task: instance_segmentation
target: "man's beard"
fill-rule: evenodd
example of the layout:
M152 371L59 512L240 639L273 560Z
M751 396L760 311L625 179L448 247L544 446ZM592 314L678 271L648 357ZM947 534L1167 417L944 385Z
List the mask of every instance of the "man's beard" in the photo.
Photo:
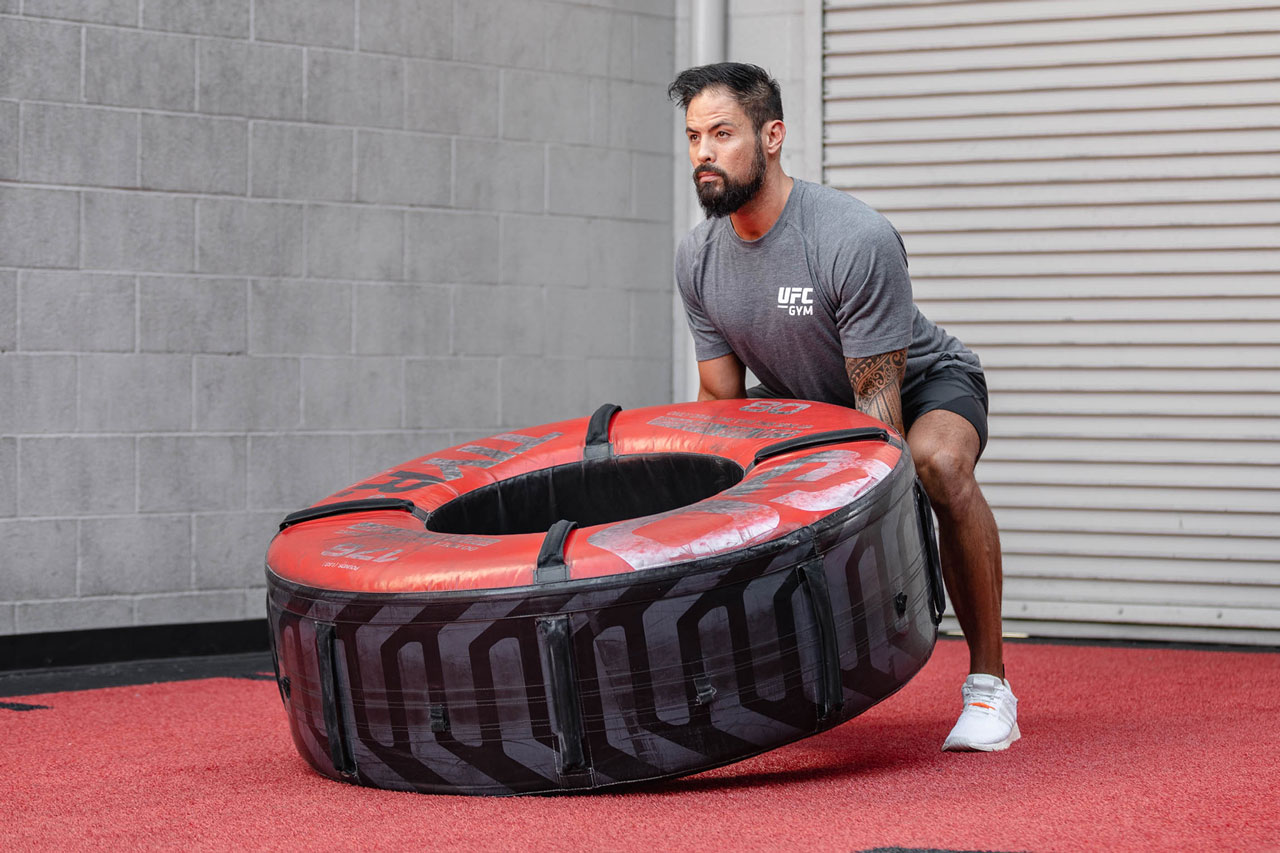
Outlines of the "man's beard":
M739 182L733 181L721 168L708 164L703 164L694 169L693 176L699 201L707 216L713 218L727 216L735 212L754 198L763 185L767 165L763 145L758 145L753 161L752 169L745 181ZM701 174L711 173L720 176L722 183L698 181Z

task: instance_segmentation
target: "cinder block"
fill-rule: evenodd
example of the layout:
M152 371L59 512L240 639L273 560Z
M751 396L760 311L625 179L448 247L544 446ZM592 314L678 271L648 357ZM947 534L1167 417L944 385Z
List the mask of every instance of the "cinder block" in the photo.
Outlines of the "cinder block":
M255 0L254 13L254 35L257 40L347 48L355 48L355 0Z
M307 75L307 117L315 121L374 127L401 128L404 124L404 79L402 61L396 58L361 54L317 50L310 52Z
M580 359L503 357L501 372L502 402L502 424L509 428L536 425L589 415L594 407L607 400L596 401L588 395L586 364Z
M676 0L599 0L600 4L625 11L670 18L675 15Z
M79 251L79 200L76 192L0 186L0 233L6 237L0 243L0 265L18 267L77 267Z
M431 455L437 451L452 446L451 432L407 431L368 433L359 433L352 436L352 450L353 482L372 477L380 472L401 466L406 462Z
M487 429L485 430L454 430L449 433L449 442L448 446L453 447L460 446L465 444L474 443L495 435L495 429Z
M137 26L138 20L138 0L25 0L23 11L26 16L60 18L72 20L132 27Z
M3 436L0 440L0 482L7 484L6 488L0 490L0 517L11 517L17 514L17 497L16 493L17 475L17 439Z
M19 439L18 513L27 516L46 516L127 513L135 510L135 443L132 437L47 437Z
M304 49L295 47L257 44L229 41L201 40L198 46L199 72L198 94L201 112L257 118L300 119L305 115Z
M12 270L0 270L0 353L16 349L17 343L17 272Z
M0 55L6 59L0 63L0 97L80 102L80 69L80 26L44 21L3 18L0 22Z
M308 210L308 273L311 277L377 280L397 280L402 277L404 248L404 215L401 211L359 206L313 205Z
M414 281L459 283L468 282L496 282L498 278L498 251L499 221L497 215L445 212L409 212L406 219L407 263L406 278Z
M196 588L203 590L230 589L261 586L265 581L264 567L266 550L283 516L278 512L273 510L265 512L246 512L199 514L193 516L193 552Z
M188 590L191 586L191 524L189 515L152 515L80 520L81 590L82 596L113 595Z
M219 0L215 3L207 0L165 0L165 2L144 2L142 6L142 26L146 29L159 30L246 39L250 33L250 0Z
M458 208L537 213L545 209L545 147L541 144L458 139L456 143L455 204Z
M184 36L92 28L88 28L85 35L84 78L85 99L91 103L188 111L193 109L195 101L195 49L192 39Z
M17 633L16 620L16 605L11 603L0 603L0 636L8 636Z
M633 16L623 13L613 13L610 23L609 36L609 64L608 73L611 78L628 79L632 76L633 60L632 53L633 49L634 29Z
M77 547L77 521L69 519L52 520L21 520L0 522L0 553L4 553L6 566L1 597L16 600L44 599L72 597L76 594Z
M541 353L546 324L542 292L539 288L472 285L459 288L455 295L454 320L454 350L464 355L536 355Z
M640 153L632 153L633 215L638 218L656 222L671 223L674 208L673 185L673 168L691 174L682 160L678 165L670 155L655 155Z
M611 81L607 78L589 78L589 100L588 107L591 118L591 124L590 135L582 140L582 143L602 147L608 147L610 138L610 129L607 124L610 115L609 100Z
M458 60L509 67L544 68L544 42L551 6L538 0L470 0L456 6L454 29L454 57Z
M634 44L633 79L667 87L676 74L674 55L675 31L675 21L668 17L654 17L647 15L634 16ZM730 31L736 33L742 22L735 16Z
M381 354L407 356L447 355L450 351L450 294L448 288L421 284L370 284L355 286L355 351L359 354Z
M457 65L452 63L423 61L408 63L406 76L407 106L406 128L443 134L460 134L491 137L497 135L499 124L499 71L494 68L482 68Z
M598 286L637 290L670 291L673 279L674 241L670 223L647 223L600 219L592 221L587 239L583 241L589 257L590 280Z
M672 354L672 338L674 319L674 308L672 295L668 292L656 292L640 293L631 293L631 354L638 357L653 359L670 359Z
M552 146L548 152L548 208L551 212L582 215L624 217L631 212L631 157L629 152L585 147L566 147Z
M69 355L25 355L4 352L0 357L0 400L7 401L0 409L0 434L32 434L74 431L76 422L75 390L77 373L75 356Z
M201 199L199 203L198 253L197 264L200 271L236 275L284 276L301 274L304 267L304 214L302 205L268 202Z
M635 408L668 403L672 401L671 360L611 359L599 358L588 361L588 393L591 401L613 402L626 408Z
M547 66L550 70L578 74L603 76L610 73L611 57L614 46L611 36L614 30L615 19L621 17L605 9L556 4L550 7L547 19L546 35L547 39L546 50Z
M176 512L244 509L245 503L247 440L242 436L142 436L138 441L139 512Z
M630 294L612 290L551 287L546 290L546 318L544 352L551 357L624 356L629 355L630 309Z
M162 625L241 620L246 618L244 613L245 599L242 591L205 591L199 592L140 596L135 600L136 625Z
M307 506L350 484L350 439L345 435L294 434L279 436L251 436L249 455L249 500L251 509L270 509L290 511Z
M158 272L186 272L191 270L194 256L195 204L194 199L147 194L108 193L83 193L82 265L86 268L105 270L128 270Z
M666 98L665 85L660 85L612 80L609 84L609 147L670 155L674 137L678 109Z
M25 109L22 144L24 153L22 179L33 182L124 187L137 186L138 117L133 113L115 110L29 103Z
M131 598L117 597L101 597L97 598L80 598L43 602L17 603L16 608L17 630L23 634L131 626L133 622L133 602Z
M503 134L504 138L572 143L591 138L591 123L590 109L584 109L590 98L589 81L584 76L513 70L503 70L504 91L502 113Z
M399 54L420 58L448 59L452 56L453 0L362 0L359 4L359 50Z
M448 139L410 134L361 131L357 134L357 199L366 202L418 205L444 206L450 204L452 179L451 144Z
M142 351L186 353L200 352L223 353L244 353L247 348L248 284L244 280L156 277L143 277L139 283L139 346Z
M147 188L155 189L244 195L247 184L248 156L248 122L242 120L148 114L142 115L141 156L141 185Z
M236 356L199 356L194 359L195 389L195 428L204 431L227 431L240 432L296 429L300 424L300 365L298 359Z
M306 429L341 430L399 428L402 421L403 379L403 359L383 357L315 358L303 359L303 422Z
M568 217L506 216L503 221L503 238L501 248L501 282L505 284L586 287L591 280L588 239L590 220Z
M80 386L79 424L81 431L176 431L190 429L192 421L192 365L190 356L139 354L95 354L79 356Z
M454 358L410 360L406 363L406 388L405 393L406 427L418 429L466 428L483 429L499 423L499 363L498 359Z
M21 284L21 311L22 349L29 351L133 351L135 344L135 279L131 276L55 271L28 271L23 273Z
M352 324L352 294L350 285L310 281L252 281L250 288L250 322L249 335L250 351L254 353L344 354L351 352Z
M353 131L285 124L255 123L252 132L252 184L250 195L257 196L303 199L351 200L352 194Z
M244 619L265 619L267 615L266 603L267 591L265 585L254 588L243 590L245 604Z
M15 102L0 101L0 180L13 180L18 177L19 125L19 105Z

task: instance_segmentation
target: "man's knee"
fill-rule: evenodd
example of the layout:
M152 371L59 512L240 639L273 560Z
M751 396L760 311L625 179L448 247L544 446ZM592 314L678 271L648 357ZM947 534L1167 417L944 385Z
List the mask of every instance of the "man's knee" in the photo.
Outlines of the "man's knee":
M917 473L935 508L944 512L972 498L977 486L973 471L976 459L967 449L943 442L921 442L919 447L912 445L912 451Z

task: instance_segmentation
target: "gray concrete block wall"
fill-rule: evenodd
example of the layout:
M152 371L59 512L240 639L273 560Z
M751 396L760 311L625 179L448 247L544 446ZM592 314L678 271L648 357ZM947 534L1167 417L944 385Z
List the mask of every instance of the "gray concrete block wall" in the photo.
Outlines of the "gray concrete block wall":
M671 273L675 119L663 90L674 70L675 5L662 0L0 0L0 401L0 634L253 618L264 614L262 555L280 517L351 482L425 453L511 428L584 415L605 401L636 407L671 400Z

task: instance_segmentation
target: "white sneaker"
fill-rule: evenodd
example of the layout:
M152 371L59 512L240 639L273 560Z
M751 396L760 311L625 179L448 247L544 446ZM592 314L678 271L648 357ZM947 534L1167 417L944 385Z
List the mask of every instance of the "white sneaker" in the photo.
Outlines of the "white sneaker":
M1007 748L1021 736L1017 723L1017 698L1012 692L1008 681L990 674L972 674L967 677L962 689L964 708L957 722L942 746L942 751L999 751Z

